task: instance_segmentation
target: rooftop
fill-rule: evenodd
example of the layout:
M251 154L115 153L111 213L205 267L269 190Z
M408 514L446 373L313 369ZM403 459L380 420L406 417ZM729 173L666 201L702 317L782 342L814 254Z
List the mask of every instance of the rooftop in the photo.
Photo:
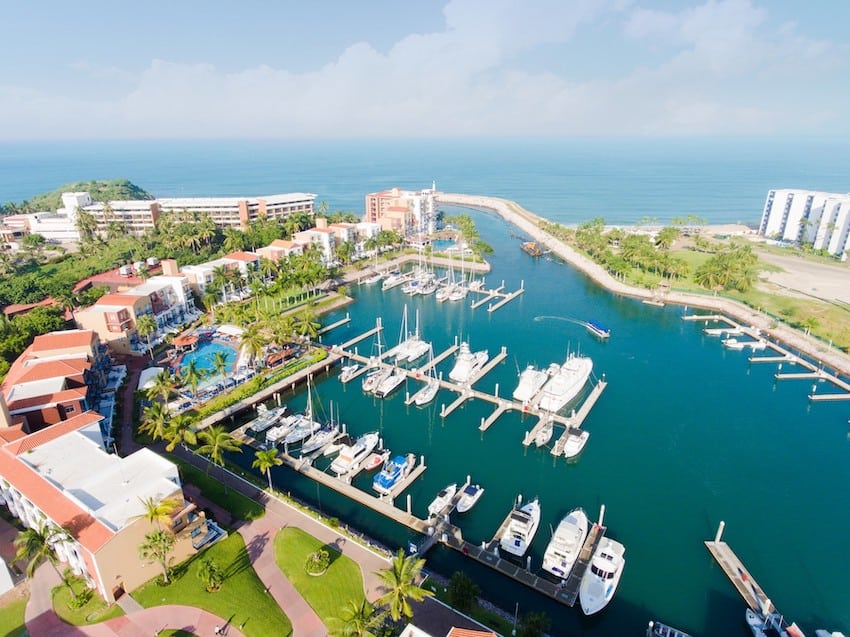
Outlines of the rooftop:
M72 330L53 332L35 337L32 345L31 352L36 353L42 351L87 346L91 345L95 333L91 330L74 329Z
M258 205L260 200L265 201L267 205L272 204L293 203L303 201L312 201L317 195L310 193L288 193L257 197L226 197L170 198L157 199L157 201L164 209L175 209L209 207L237 207L242 200L251 205Z

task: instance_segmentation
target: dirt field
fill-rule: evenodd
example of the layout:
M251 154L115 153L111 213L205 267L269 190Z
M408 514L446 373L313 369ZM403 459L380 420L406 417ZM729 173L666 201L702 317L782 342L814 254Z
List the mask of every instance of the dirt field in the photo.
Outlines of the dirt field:
M850 303L850 267L842 264L833 265L808 261L801 257L789 255L779 255L771 253L759 252L759 258L765 262L781 268L781 272L765 272L761 275L764 280L800 296L817 298L823 300Z

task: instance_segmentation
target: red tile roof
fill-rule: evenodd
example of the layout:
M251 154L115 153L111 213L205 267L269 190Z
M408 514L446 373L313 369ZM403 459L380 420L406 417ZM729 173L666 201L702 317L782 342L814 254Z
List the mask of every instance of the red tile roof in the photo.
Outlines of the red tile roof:
M258 254L242 251L238 251L225 255L224 258L248 262L253 262L258 260L259 256Z
M496 637L496 633L489 631L481 631L452 627L446 637Z
M285 249L291 249L300 245L295 243L294 242L280 239L276 239L267 247L271 247Z
M107 294L96 301L95 306L123 306L132 307L141 299L146 298L142 296L127 295L118 293L114 293L112 294Z
M20 314L24 314L36 307L48 306L52 306L57 304L55 300L49 297L37 303L21 304L13 304L6 306L3 310L3 314L10 317Z
M53 405L61 403L76 402L84 400L86 398L88 387L78 387L76 388L64 389L58 392L8 401L7 407L11 411L16 411L33 407Z
M32 352L35 353L41 351L51 350L75 347L86 346L90 345L93 339L94 332L91 330L68 330L64 331L53 332L35 337L32 346Z
M31 361L20 370L21 373L14 379L14 383L22 383L29 382L51 378L62 377L81 381L84 371L91 368L91 363L87 360L83 358L77 359L51 360L38 361L38 359Z
M94 553L115 535L110 529L68 498L55 486L15 456L103 418L93 412L86 412L73 418L3 446L0 450L0 474L16 489L54 522L69 529L81 545Z

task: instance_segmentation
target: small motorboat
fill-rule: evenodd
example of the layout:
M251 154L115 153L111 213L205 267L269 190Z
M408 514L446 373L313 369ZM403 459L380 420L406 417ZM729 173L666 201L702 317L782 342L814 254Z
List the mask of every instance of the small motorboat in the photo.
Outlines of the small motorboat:
M608 339L611 333L610 329L597 322L593 321L588 321L586 324L586 328L593 334L601 339Z
M573 429L570 432L564 446L564 451L563 451L565 458L572 458L580 454L586 444L590 434L586 431Z
M425 387L416 394L414 401L417 406L421 406L430 402L434 399L440 388L438 380L434 378L432 378Z
M517 557L523 557L528 550L539 526L541 511L538 499L536 498L522 506L516 505L511 513L509 522L500 539L499 549Z
M537 448L545 445L552 439L554 428L554 424L552 419L550 418L536 434L534 441Z
M657 621L649 621L646 633L646 637L691 637L689 634L665 624Z
M452 483L438 493L434 500L429 504L428 509L429 516L436 516L448 506L457 491L457 483Z
M484 493L484 488L477 484L468 484L463 490L460 498L457 504L457 509L458 513L464 513L470 510L477 502Z
M354 377L356 373L360 368L360 364L352 364L341 367L341 373L339 378L341 382L346 383L350 381Z
M598 546L591 560L589 567L585 572L580 583L579 594L580 604L585 615L592 615L602 610L613 598L620 580L625 562L624 556L625 550L624 545L605 536Z
M407 476L415 464L416 458L412 453L405 456L397 456L387 461L382 469L373 479L373 489L379 493L384 494L389 494L392 490L403 478Z
M728 338L722 341L723 344L726 348L734 350L743 350L745 345L745 341L740 341L736 338Z
M544 553L542 569L557 577L564 579L568 578L577 560L584 545L589 529L588 521L585 511L579 507L569 512L560 522L551 539Z
M363 469L366 471L371 471L379 468L390 456L390 450L381 450L383 451L376 452L367 457L363 464Z

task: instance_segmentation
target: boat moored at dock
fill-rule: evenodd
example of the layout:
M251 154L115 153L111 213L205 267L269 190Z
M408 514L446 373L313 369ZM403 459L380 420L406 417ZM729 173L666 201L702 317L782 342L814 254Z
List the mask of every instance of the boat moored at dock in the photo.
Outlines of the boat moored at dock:
M625 562L624 556L625 548L622 544L605 536L601 541L593 556L589 567L582 577L579 592L580 604L585 615L592 615L602 610L613 598L620 580Z
M413 454L399 455L387 461L381 471L374 477L372 486L375 491L381 494L389 494L392 490L402 479L408 475L415 464L416 458Z
M579 430L570 430L565 443L563 452L566 459L573 458L580 454L586 445L590 435L589 431Z
M370 432L359 437L352 445L341 448L337 457L331 465L330 469L340 477L341 477L353 471L358 467L360 462L366 458L375 448L378 445L379 439L377 432Z
M538 500L536 498L522 506L516 506L511 513L509 523L500 539L499 548L516 557L523 557L528 550L533 540L539 525L541 512Z
M663 623L655 621L650 621L647 628L646 637L692 637L689 634Z
M457 509L458 513L464 513L470 510L474 506L484 493L484 488L477 484L473 484L469 483L463 488L461 496L457 504Z
M301 455L303 456L323 448L331 443L339 434L339 425L324 426L312 434L303 444L301 448Z
M539 403L539 408L552 412L557 412L570 402L584 386L588 379L592 370L593 364L589 357L570 354L560 368L546 383L543 388L543 395Z
M564 579L568 577L581 551L588 534L589 526L587 515L583 509L579 507L569 512L560 522L553 534L544 554L542 569L557 577Z
M407 279L406 275L397 269L388 273L382 284L382 290L388 290L403 284Z
M287 408L285 405L269 409L263 404L257 405L257 417L250 421L246 426L246 430L255 433L262 433L276 424L285 413Z
M489 359L489 354L487 350L475 352L471 352L468 342L462 342L459 349L455 364L449 374L449 378L453 381L459 383L464 383L469 382L473 375L486 364Z
M548 371L538 369L533 365L529 365L519 374L519 382L512 395L515 401L524 403L530 401L540 390L549 378Z
M452 483L440 491L432 502L429 504L428 509L429 516L435 516L439 515L441 511L447 507L457 492L457 483Z

